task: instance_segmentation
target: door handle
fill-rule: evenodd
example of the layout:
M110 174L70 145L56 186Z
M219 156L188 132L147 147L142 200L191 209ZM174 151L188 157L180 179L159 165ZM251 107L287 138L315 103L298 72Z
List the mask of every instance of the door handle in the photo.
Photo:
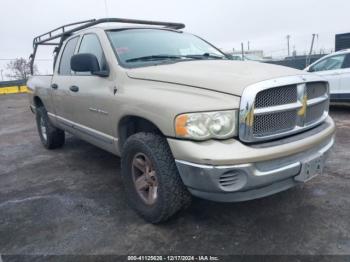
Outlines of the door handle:
M52 85L51 83L51 88L54 89L58 89L58 85L54 83Z
M79 87L75 86L71 86L69 89L73 92L78 92L79 91Z

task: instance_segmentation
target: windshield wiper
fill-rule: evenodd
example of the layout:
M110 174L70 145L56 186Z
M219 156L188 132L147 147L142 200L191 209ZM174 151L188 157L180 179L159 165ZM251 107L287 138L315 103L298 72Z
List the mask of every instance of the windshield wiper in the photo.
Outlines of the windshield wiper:
M218 55L215 54L205 53L203 54L194 54L186 55L185 57L189 58L200 59L212 58L215 59L223 59L226 57Z
M126 62L130 62L147 61L154 61L168 59L181 59L182 57L183 56L171 55L150 55L148 56L137 57L135 58L127 59Z
M205 59L209 58L214 59L223 59L226 57L208 53L203 53L205 54L199 54L179 55L152 55L139 57L128 59L124 62L129 62L148 61L153 61L173 59Z

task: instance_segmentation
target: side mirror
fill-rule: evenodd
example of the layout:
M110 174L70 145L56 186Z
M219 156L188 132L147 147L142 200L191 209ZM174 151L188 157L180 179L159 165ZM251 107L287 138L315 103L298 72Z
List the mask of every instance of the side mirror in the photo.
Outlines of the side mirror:
M313 67L308 66L305 70L305 71L310 72L314 72L314 71Z
M71 67L72 70L78 72L90 72L91 74L100 76L105 77L109 75L109 71L101 71L99 65L98 61L95 55L88 53L80 53L82 54L77 54L72 56L70 61Z

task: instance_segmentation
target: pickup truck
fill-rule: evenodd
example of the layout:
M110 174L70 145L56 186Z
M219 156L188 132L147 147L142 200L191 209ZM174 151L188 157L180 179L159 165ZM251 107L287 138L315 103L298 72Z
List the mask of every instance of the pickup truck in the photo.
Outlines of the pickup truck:
M255 62L233 61L217 48L199 37L182 31L184 24L114 18L90 20L63 26L37 37L33 41L34 51L30 58L33 65L37 48L41 45L56 45L53 76L32 76L28 81L30 107L35 114L38 131L42 144L48 149L55 149L64 146L65 131L121 157L121 174L127 198L131 207L148 222L160 223L189 205L192 196L220 202L244 201L267 196L287 189L309 180L322 172L327 155L334 142L335 124L328 115L329 105L329 93L328 82L316 75L285 67Z

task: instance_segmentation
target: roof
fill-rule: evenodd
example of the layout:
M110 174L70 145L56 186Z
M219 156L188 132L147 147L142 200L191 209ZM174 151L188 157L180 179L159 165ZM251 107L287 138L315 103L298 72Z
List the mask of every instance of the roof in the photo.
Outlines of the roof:
M347 53L349 53L350 51L350 49L342 49L344 50L339 50L339 51L332 53L334 54Z
M350 53L350 49L344 49L342 50L341 50L334 52L322 57L322 58L326 58L331 57L335 55L344 54Z

